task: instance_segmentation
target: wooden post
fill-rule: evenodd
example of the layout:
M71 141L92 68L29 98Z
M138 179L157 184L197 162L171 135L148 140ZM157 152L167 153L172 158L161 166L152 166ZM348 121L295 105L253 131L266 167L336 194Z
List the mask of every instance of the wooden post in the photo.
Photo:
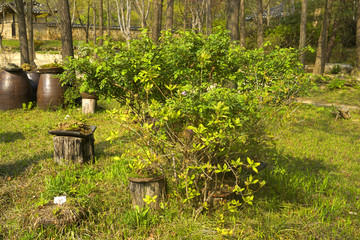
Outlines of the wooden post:
M134 206L138 205L141 209L147 205L144 201L143 199L147 196L153 197L156 196L155 202L150 203L149 207L155 210L161 209L160 208L160 202L162 202L165 198L166 194L165 193L165 179L164 175L159 177L153 178L129 178L129 188L131 192L132 198L132 205Z
M94 114L95 112L96 105L97 101L96 99L82 99L82 113L85 114Z
M95 158L94 149L94 140L93 133L85 137L63 136L54 136L54 161L59 164L64 163L79 163L81 164L87 162L94 162Z

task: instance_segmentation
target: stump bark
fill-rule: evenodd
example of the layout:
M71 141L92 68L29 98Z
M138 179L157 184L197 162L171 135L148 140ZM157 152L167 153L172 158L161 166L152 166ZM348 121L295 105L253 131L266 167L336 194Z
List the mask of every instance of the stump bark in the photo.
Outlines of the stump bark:
M93 133L85 137L63 136L54 136L54 161L59 164L64 163L68 164L69 163L80 163L80 164L88 162L94 162L95 158L94 151L94 140Z
M132 206L138 206L141 208L147 205L143 199L147 196L153 197L156 196L155 202L150 203L149 206L152 209L156 210L160 209L160 203L165 200L166 193L165 184L165 177L163 176L153 178L129 178L129 188L131 193L132 201Z

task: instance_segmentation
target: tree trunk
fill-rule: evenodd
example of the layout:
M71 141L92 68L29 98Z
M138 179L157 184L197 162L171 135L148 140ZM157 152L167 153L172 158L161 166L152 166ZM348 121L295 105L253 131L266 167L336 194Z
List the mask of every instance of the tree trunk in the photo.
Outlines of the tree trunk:
M110 4L110 0L107 0L107 34L109 38L111 35L111 13Z
M174 0L168 0L167 4L166 17L166 21L165 28L166 30L173 29L173 21L174 5Z
M357 17L356 34L356 64L355 75L358 77L360 77L360 0L358 0L357 3Z
M246 48L246 38L245 21L245 0L240 0L240 17L239 21L240 27L240 46L244 48Z
M18 29L20 46L21 64L21 65L25 63L30 63L28 47L27 36L26 28L25 15L24 4L23 0L15 0L18 13L17 15L18 23Z
M258 48L259 48L263 47L264 43L263 28L263 13L262 0L257 0L257 42Z
M3 11L2 18L3 20L1 21L3 21L1 25L0 36L0 50L1 50L3 46L2 45L2 38L3 40L2 34L4 29L5 19L5 11Z
M99 35L100 37L99 42L99 46L102 46L103 42L103 39L102 38L104 34L104 25L103 8L103 0L99 0L99 26L100 24L99 29Z
M86 34L85 39L86 37L86 43L90 42L89 41L89 37L90 23L90 5L88 5L87 8L87 21L86 30Z
M313 71L313 74L318 75L322 75L324 71L325 65L325 49L327 36L328 28L327 24L328 20L328 13L329 9L328 6L331 5L331 0L325 0L324 12L322 24L322 29L319 38L318 42L318 46L316 55L316 59Z
M29 59L32 69L35 69L36 67L35 60L34 62L35 56L34 38L33 29L33 14L32 16L33 8L33 0L27 0L26 5L27 3L27 21L28 39L29 58Z
M96 9L97 8L93 7L93 42L95 46L96 44L96 40L97 36L96 31Z
M306 47L307 39L307 33L306 29L307 21L307 4L308 0L302 0L301 11L301 17L300 30L299 49L300 53L300 57L299 59L304 69L305 67L305 62L306 56L304 51L302 50Z
M228 0L227 17L227 28L230 32L231 40L233 41L237 41L240 39L239 32L239 16L240 0Z
M70 11L69 4L68 0L58 0L58 10L60 18L61 39L62 45L62 59L64 60L68 57L73 57L74 55L73 49L72 28L71 24Z
M187 26L187 10L188 6L187 8L188 2L188 0L184 0L185 4L184 2L184 32L186 30Z
M334 47L336 42L336 38L339 27L339 22L340 21L336 20L333 25L333 28L329 39L326 47L325 58L325 63L329 63L331 56L332 50Z
M211 34L212 30L212 1L210 0L206 0L206 34L209 35Z
M154 3L154 7L152 27L152 39L154 42L158 42L160 35L162 19L162 10L163 0L156 0Z

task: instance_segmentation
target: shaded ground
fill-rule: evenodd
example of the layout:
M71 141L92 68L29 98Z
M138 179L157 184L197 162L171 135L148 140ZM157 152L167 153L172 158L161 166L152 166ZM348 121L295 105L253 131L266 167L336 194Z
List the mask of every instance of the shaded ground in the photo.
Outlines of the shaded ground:
M61 56L60 54L36 53L36 56L35 63L39 66L57 61L57 62L61 61ZM20 66L20 53L18 52L4 52L0 53L0 67L3 66L4 66L8 63L13 63Z
M344 108L352 110L359 110L360 108L358 106L350 105L341 104L333 103L329 103L319 102L309 99L305 99L299 98L295 101L303 104L307 104L314 105L320 107L329 107Z

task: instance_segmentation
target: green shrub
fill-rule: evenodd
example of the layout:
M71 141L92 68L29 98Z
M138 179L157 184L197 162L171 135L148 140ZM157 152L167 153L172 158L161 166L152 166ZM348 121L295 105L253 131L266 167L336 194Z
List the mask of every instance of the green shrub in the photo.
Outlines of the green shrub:
M272 144L264 129L270 112L278 110L300 90L302 84L307 82L298 59L297 50L276 48L265 53L263 49L245 50L236 45L232 45L227 31L217 30L217 33L207 36L189 31L176 33L164 32L159 45L155 45L145 32L139 39L124 43L119 43L106 40L102 47L86 45L78 58L69 60L65 66L68 71L62 78L65 82L70 73L78 75L77 81L72 83L80 88L80 91L95 91L101 96L115 98L126 106L116 121L121 124L121 129L127 129L129 134L143 151L127 153L133 158L132 165L140 169L154 169L166 175L170 181L172 195L183 203L196 208L198 213L207 208L215 195L224 192L239 196L232 205L252 204L253 194L265 184L255 176L263 150Z
M337 78L337 79L332 80L327 86L327 88L331 90L340 89L344 87L346 82L346 80Z
M330 71L331 74L337 74L341 72L341 67L338 65L336 65L332 67Z

